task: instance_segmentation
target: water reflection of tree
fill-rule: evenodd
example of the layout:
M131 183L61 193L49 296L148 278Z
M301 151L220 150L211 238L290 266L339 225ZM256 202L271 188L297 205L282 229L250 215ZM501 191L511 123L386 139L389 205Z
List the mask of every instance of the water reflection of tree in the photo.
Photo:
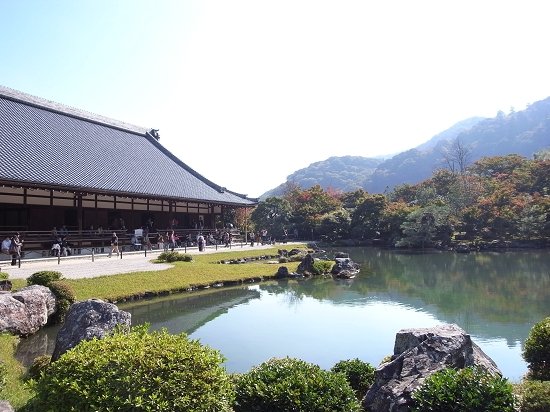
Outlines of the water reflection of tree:
M352 299L360 299L360 294L365 296L383 293L398 294L403 302L419 309L428 306L435 308L439 317L448 322L455 322L470 331L470 326L485 324L488 330L481 335L500 336L505 337L511 342L525 337L531 325L547 315L550 304L550 254L546 251L460 254L436 251L425 253L366 248L350 248L345 250L353 260L363 265L370 264L371 272L367 277L361 273L354 281L346 294L339 296L347 303ZM337 301L339 292L326 292ZM353 297L350 291L359 295Z
M311 297L320 300L333 300L341 293L336 289L334 287L334 280L330 277L316 277L300 280L282 280L275 283L268 283L260 285L260 289L273 293L289 295L287 297L289 304L295 304L300 301L305 297Z

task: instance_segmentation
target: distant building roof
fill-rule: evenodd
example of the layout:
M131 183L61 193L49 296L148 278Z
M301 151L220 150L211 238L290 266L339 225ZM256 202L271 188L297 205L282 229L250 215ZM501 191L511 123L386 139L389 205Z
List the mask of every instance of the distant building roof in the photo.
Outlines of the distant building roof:
M0 181L111 194L153 198L163 198L244 206L254 205L256 201L216 185L189 167L160 144L154 130L139 127L73 108L0 86Z

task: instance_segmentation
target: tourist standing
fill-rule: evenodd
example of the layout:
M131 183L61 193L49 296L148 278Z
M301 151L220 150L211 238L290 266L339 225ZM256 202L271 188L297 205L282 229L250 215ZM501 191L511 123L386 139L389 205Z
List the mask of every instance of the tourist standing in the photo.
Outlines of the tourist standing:
M200 235L197 238L198 249L200 253L201 252L204 250L205 243L205 239L202 234L198 234Z
M168 250L169 244L171 241L170 235L169 232L166 232L164 240L164 244L163 246L164 252L167 252Z
M111 257L113 252L116 252L117 256L119 255L119 250L118 246L119 240L117 235L116 232L114 232L112 233L111 242L111 250L108 256L109 257Z
M157 240L157 246L159 250L165 250L164 247L164 238L162 234L163 233L159 233Z
M11 238L11 242L9 252L12 256L11 265L14 266L17 264L17 259L20 258L21 254L21 250L23 242L20 238L20 237L19 233L17 233Z
M175 230L172 230L170 235L171 251L175 251L174 250L177 246L177 236L174 231Z

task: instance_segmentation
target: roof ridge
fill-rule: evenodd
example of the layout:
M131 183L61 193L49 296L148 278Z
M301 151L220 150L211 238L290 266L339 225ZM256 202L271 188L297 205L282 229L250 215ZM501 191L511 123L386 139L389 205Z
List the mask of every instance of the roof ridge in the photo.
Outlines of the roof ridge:
M128 123L105 116L50 100L20 91L0 84L0 97L4 97L13 100L29 105L88 121L123 130L142 135L151 129Z

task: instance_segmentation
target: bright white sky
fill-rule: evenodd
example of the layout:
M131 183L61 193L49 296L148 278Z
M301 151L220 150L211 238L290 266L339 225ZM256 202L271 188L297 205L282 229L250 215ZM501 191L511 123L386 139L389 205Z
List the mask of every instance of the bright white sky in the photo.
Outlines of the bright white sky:
M523 110L527 104L550 96L550 2L546 0L380 0L374 1L274 0L221 0L217 1L153 0L0 0L0 83L8 87L133 124L160 129L161 144L211 181L254 198L284 182L290 173L331 156L356 155L368 157L396 153L416 146L459 121L472 116L494 117L498 111Z

